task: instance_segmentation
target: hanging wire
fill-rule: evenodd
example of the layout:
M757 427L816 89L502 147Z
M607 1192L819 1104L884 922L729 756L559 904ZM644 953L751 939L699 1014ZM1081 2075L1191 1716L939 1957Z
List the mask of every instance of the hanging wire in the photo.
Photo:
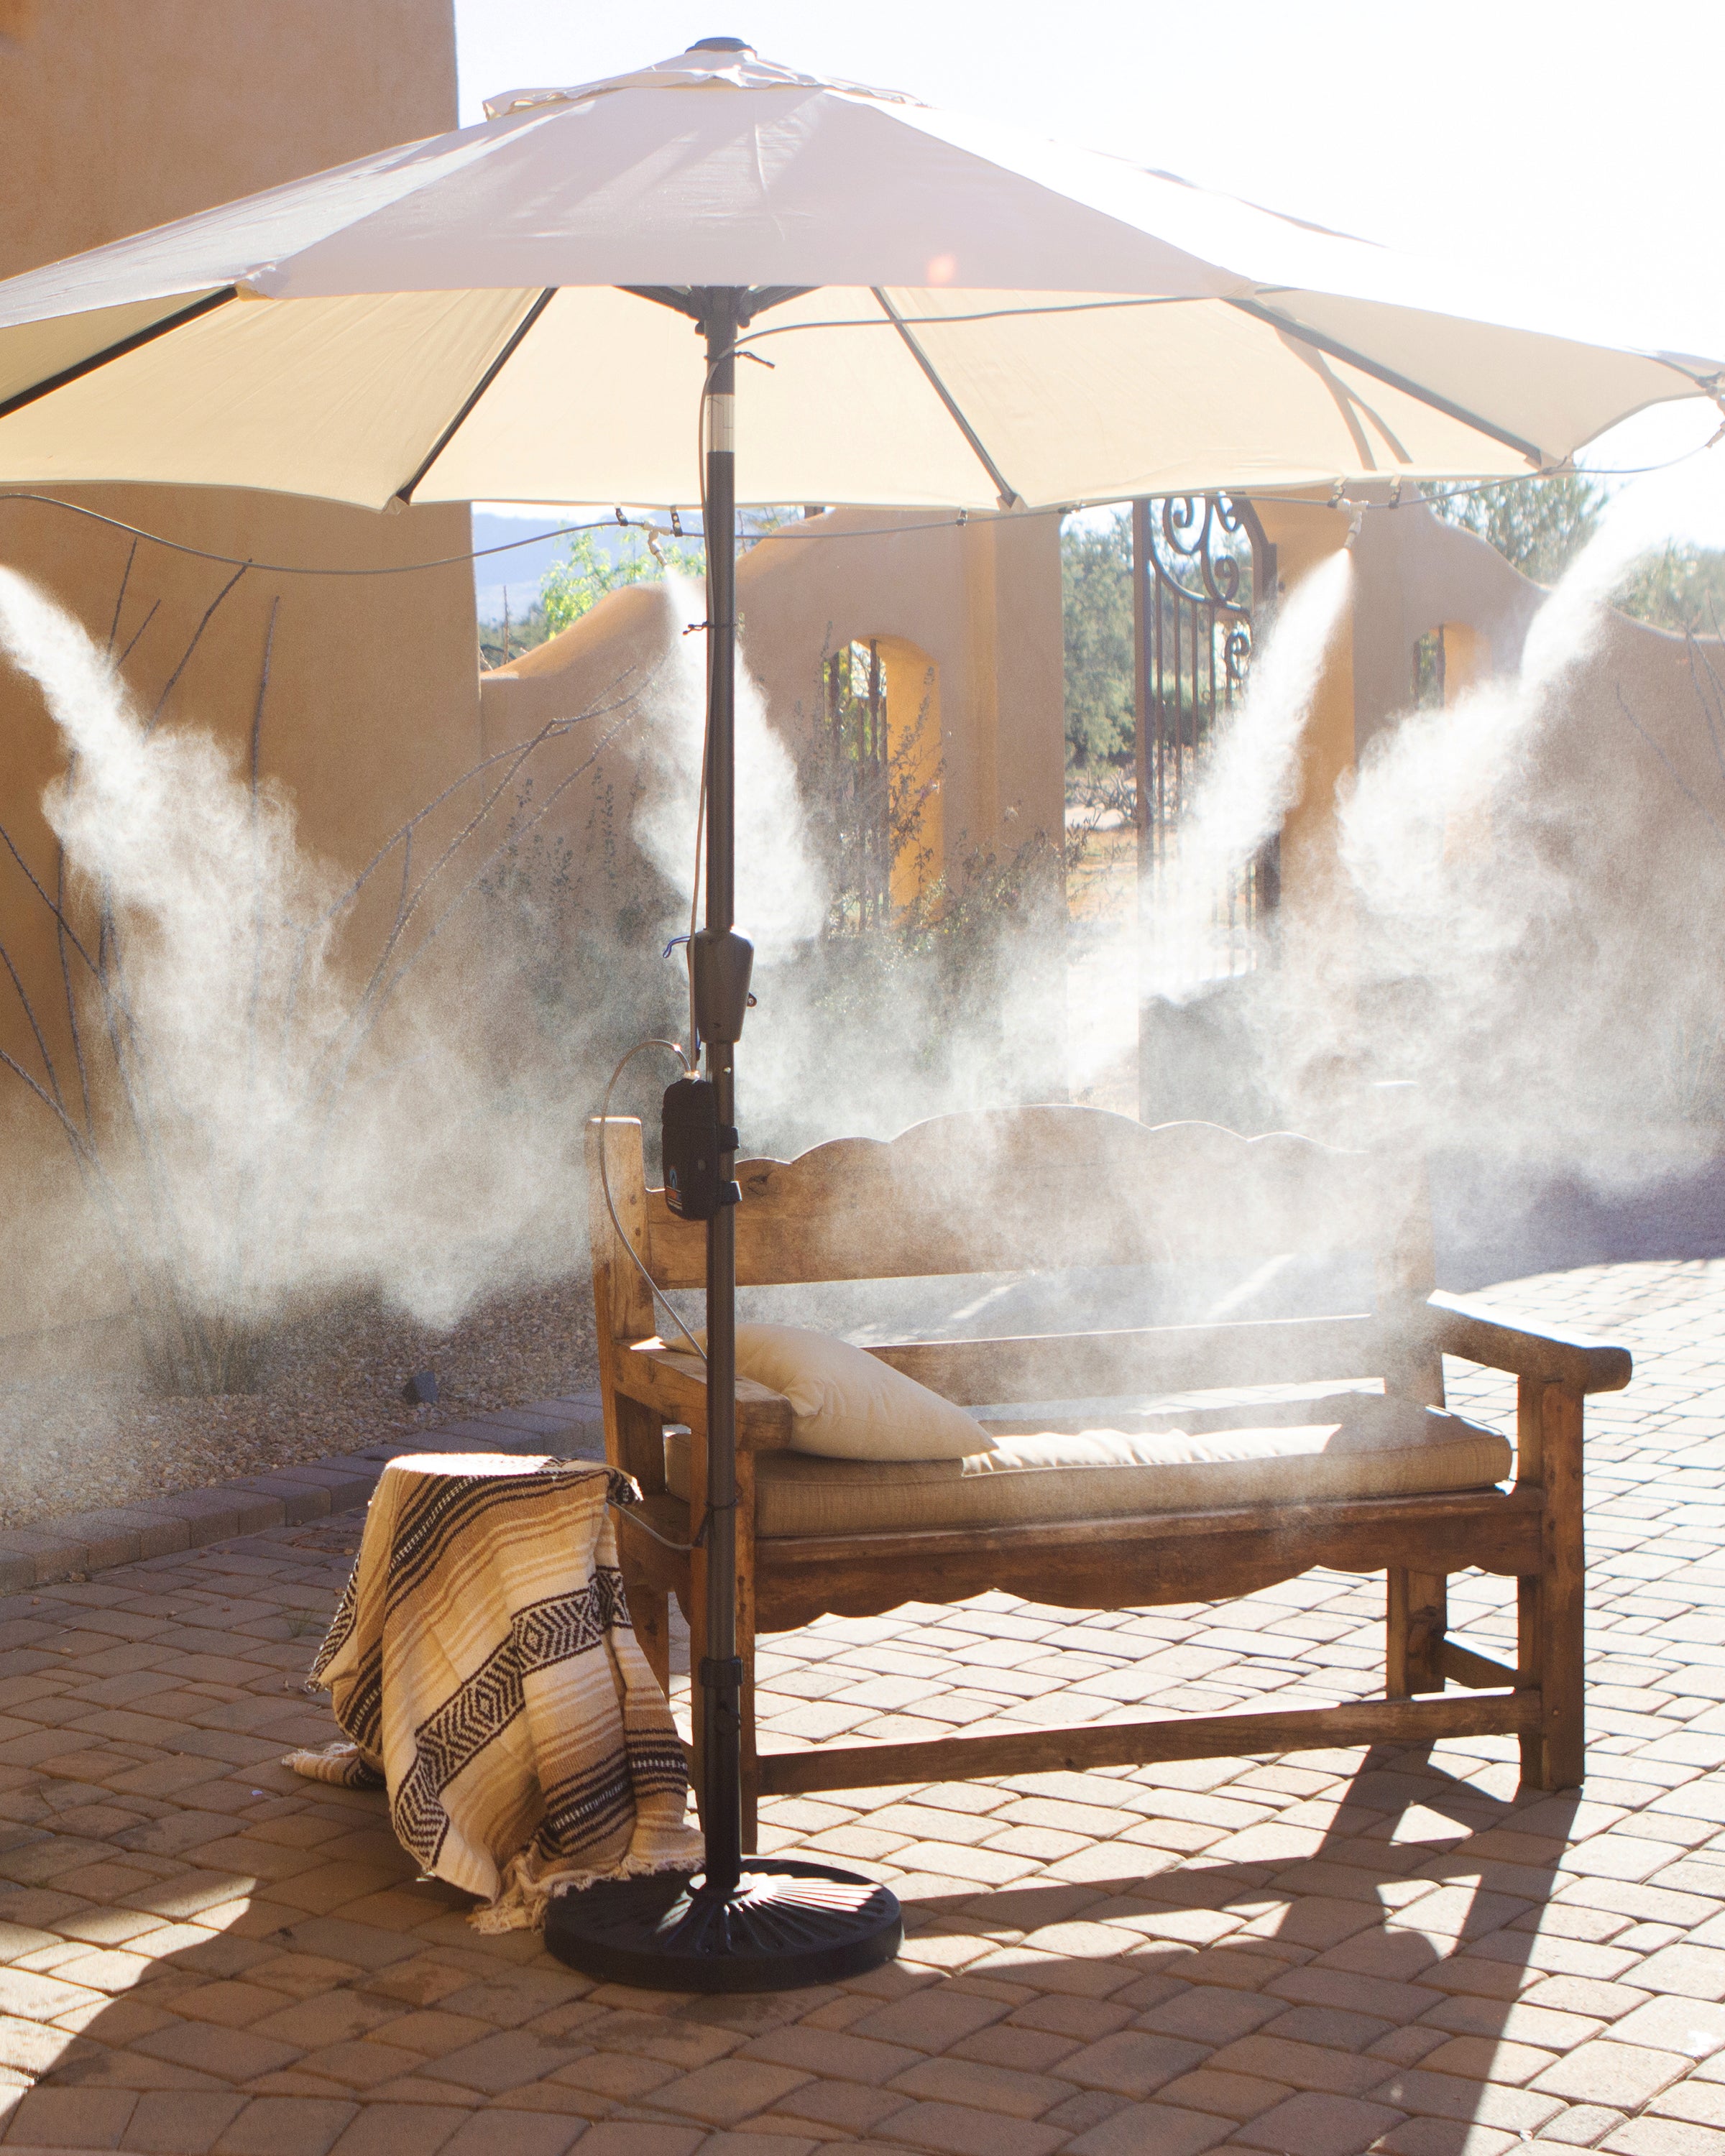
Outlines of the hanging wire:
M608 1129L613 1091L624 1068L638 1055L651 1049L662 1049L677 1056L686 1076L692 1075L691 1064L678 1042L651 1038L637 1043L618 1063L605 1089L602 1107L598 1152L602 1188L609 1217L618 1240L639 1272L653 1297L666 1312L704 1366L706 1362L706 1350L661 1289L623 1229L609 1184ZM714 1511L733 1508L707 1507L694 1540L684 1543L662 1534L634 1507L624 1507L608 1499L613 1509L626 1512L632 1526L668 1550L679 1554L689 1554L706 1543Z
M464 565L562 537L623 526L660 540L686 536L679 525L616 516L559 526L512 541L416 562L357 566L274 563L194 546L78 503L36 491L0 490L0 503L17 502L49 506L187 557L269 575L344 578L394 577ZM1339 482L1341 492L1318 496L1264 489L1257 498L1300 506L1398 509L1462 499L1535 480L1569 475L1597 480L1632 479L1672 470L1718 445L1725 437L1723 427L1710 439L1667 459L1635 466L1581 466L1569 461L1541 470L1454 485L1429 480L1389 502L1363 501L1346 491L1349 485L1376 483L1362 478ZM999 521L1008 513L963 508L951 514L841 530L809 528L819 519L788 522L768 531L738 534L740 543L751 548L768 540L825 543L895 536L901 533L963 528L973 521ZM1127 496L1042 506L1009 512L1015 523L1046 516L1062 517L1087 508L1124 506ZM1155 500L1215 490L1199 487ZM701 497L705 516L704 454ZM1442 485L1442 492L1422 490Z
M617 1064L605 1088L602 1103L599 1156L602 1188L613 1228L655 1301L661 1306L704 1365L706 1359L705 1349L658 1285L621 1224L608 1182L608 1156L605 1127L609 1120L612 1094L623 1070L638 1055L651 1049L662 1049L677 1056L685 1076L693 1075L691 1064L680 1043L662 1039L649 1039L636 1043Z

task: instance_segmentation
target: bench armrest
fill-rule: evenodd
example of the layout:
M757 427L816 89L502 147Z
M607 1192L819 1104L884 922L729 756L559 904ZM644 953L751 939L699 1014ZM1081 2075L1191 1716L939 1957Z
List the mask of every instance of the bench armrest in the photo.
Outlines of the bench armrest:
M691 1352L677 1353L656 1338L638 1343L620 1358L618 1391L669 1421L705 1424L708 1403L705 1364ZM753 1380L740 1377L736 1381L737 1445L756 1451L787 1449L791 1440L793 1411L789 1399Z
M1584 1394L1621 1389L1630 1383L1634 1366L1628 1349L1565 1332L1528 1329L1440 1291L1432 1295L1420 1313L1428 1342L1437 1350L1483 1366L1566 1385Z

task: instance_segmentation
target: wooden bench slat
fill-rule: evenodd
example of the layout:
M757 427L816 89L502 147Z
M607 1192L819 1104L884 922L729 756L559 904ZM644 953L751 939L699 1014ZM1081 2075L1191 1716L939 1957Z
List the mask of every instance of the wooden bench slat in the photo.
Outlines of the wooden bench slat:
M1378 1319L1367 1314L1128 1329L1098 1332L887 1343L869 1351L922 1384L963 1404L1105 1396L1116 1393L1165 1393L1252 1384L1309 1383L1378 1376L1383 1369L1383 1332Z
M1374 1700L1320 1708L1190 1716L1055 1729L865 1746L822 1745L803 1752L762 1754L759 1760L762 1793L786 1795L831 1790L1219 1757L1248 1757L1310 1748L1388 1743L1421 1744L1461 1736L1516 1734L1538 1726L1540 1703L1534 1693L1511 1692L1409 1701Z
M1327 1254L1378 1249L1396 1243L1409 1193L1387 1185L1373 1158L1283 1132L1248 1139L1211 1123L1184 1122L1152 1127L1101 1111L1063 1105L937 1117L887 1141L844 1138L792 1160L746 1159L737 1165L744 1200L737 1214L737 1280L750 1286L1238 1258L1251 1262L1287 1253ZM670 1214L661 1190L646 1192L648 1261L663 1286L693 1287L704 1280L705 1229Z
M1535 1333L1491 1312L1441 1291L1434 1291L1414 1317L1433 1344L1444 1353L1488 1367L1537 1377L1571 1386L1584 1394L1624 1389L1631 1378L1633 1365L1629 1351L1617 1345L1548 1330Z
M768 1538L757 1543L757 1619L762 1630L793 1630L821 1614L860 1615L927 1598L933 1582L942 1602L994 1590L1066 1608L1120 1609L1219 1599L1250 1593L1319 1565L1368 1573L1397 1565L1526 1576L1540 1566L1542 1518L1537 1492L1492 1491L1277 1508L1273 1519L1247 1508L1035 1525L941 1530L895 1530L890 1535Z
M1468 1649L1446 1637L1437 1651L1440 1672L1446 1679L1473 1689L1518 1686L1523 1681L1516 1669Z

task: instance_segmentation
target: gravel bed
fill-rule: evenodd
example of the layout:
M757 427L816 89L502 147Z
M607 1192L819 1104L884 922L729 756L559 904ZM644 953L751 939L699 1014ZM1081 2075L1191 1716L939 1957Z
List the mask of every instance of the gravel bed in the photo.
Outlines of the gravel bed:
M352 1450L485 1409L569 1394L597 1383L591 1286L585 1277L500 1298L477 1309L452 1331L437 1334L369 1303L343 1306L286 1326L273 1343L260 1392L199 1398L151 1394L137 1378L63 1376L16 1383L0 1389L0 1527L16 1527L68 1512L124 1504ZM436 1406L408 1405L402 1391L411 1373L434 1370L440 1394Z

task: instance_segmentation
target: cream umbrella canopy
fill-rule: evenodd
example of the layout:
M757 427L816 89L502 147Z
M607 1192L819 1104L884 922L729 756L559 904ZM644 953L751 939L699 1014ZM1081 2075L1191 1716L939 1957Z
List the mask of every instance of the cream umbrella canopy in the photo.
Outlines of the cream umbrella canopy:
M709 685L706 927L692 940L691 971L706 1081L687 1101L707 1163L708 1322L707 1656L699 1673L706 1870L697 1881L629 1880L558 1899L547 1926L553 1949L592 1973L680 1989L765 1989L851 1974L896 1950L899 1912L881 1888L828 1869L742 1857L735 1606L733 1075L752 953L732 922L736 504L793 500L1015 512L1144 495L1287 488L1359 478L1505 476L1557 466L1598 432L1653 402L1721 393L1715 362L1604 343L1527 318L1519 299L1416 273L1381 250L1139 169L875 90L797 74L726 38L610 81L503 95L481 125L379 154L0 284L0 485L120 480L266 488L369 506L478 498L704 506L707 538Z
M696 50L611 81L495 97L483 125L380 153L0 284L0 479L49 484L115 479L255 486L365 504L485 498L692 505L701 491L692 415L705 362L685 320L690 287L747 289L757 353L736 392L744 501L995 507L1379 477L1511 475L1558 464L1599 430L1651 403L1718 389L1715 362L1593 344L1528 316L1519 295L1413 269L1385 251L1128 165L862 86L819 80L733 49Z

